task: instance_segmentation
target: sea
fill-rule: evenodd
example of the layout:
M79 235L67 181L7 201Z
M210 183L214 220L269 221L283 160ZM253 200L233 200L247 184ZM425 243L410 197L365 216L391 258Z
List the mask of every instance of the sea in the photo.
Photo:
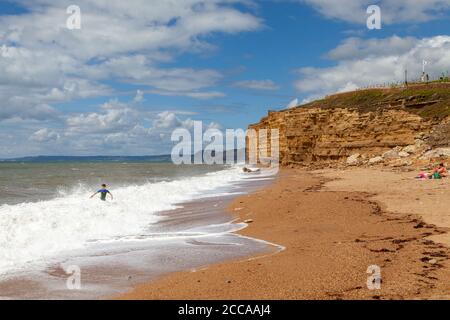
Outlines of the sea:
M242 165L174 165L168 156L151 157L35 157L0 161L0 299L95 299L109 297L131 289L134 285L157 278L167 273L186 270L195 270L209 264L231 259L242 258L279 250L277 246L263 241L237 235L236 231L246 227L246 223L236 223L231 215L225 212L226 206L235 198L267 185L274 178L268 173L262 172L253 174L243 173ZM104 182L115 198L104 202L90 196L100 189Z

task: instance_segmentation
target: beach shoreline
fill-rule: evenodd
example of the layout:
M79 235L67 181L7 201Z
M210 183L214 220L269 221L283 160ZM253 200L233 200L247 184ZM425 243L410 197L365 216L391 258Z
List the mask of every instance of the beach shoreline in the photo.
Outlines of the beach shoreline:
M241 221L248 221L248 227L239 231L240 235L266 241L286 248L275 254L259 255L206 266L195 270L173 273L153 281L138 285L129 292L112 298L117 299L179 299L183 300L212 299L238 300L243 299L412 299L447 298L449 274L448 259L450 252L446 245L432 241L430 237L446 234L445 228L425 223L416 215L389 212L380 199L372 200L373 194L361 192L336 190L327 185L339 179L328 172L313 172L303 169L283 169L275 182L263 189L235 199L228 208L228 212ZM372 290L367 287L368 270L372 265L381 269L382 282L380 290Z
M149 224L141 233L128 235L111 239L101 239L90 242L88 246L46 259L40 264L30 265L21 270L4 275L0 282L0 299L102 299L125 292L141 283L158 279L166 274L193 269L206 265L249 256L254 254L270 252L266 243L255 239L243 237L233 232L246 226L245 224L234 221L234 217L225 211L229 203L241 194L258 190L272 181L261 175L250 175L207 193L201 194L199 198L175 204L175 209L160 211L152 214L157 222ZM71 275L67 270L75 265L81 274L80 289L72 290L67 287L67 282Z

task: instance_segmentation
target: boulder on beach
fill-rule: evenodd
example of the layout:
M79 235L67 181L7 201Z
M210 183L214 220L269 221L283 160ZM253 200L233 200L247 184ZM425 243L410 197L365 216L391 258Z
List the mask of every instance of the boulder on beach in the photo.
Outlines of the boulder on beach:
M395 150L397 149L391 149L393 150L386 151L386 152L382 154L382 158L385 159L395 159L400 157L399 155L399 151Z
M445 157L450 157L450 148L436 148L438 149L434 149L427 152L420 158L424 159L429 159Z
M402 150L402 152L405 152L409 154L413 154L417 152L418 148L416 145L409 145L405 147Z
M384 161L383 157L379 156L369 159L369 165L372 165L380 163Z
M358 154L354 154L347 158L346 163L347 165L351 166L355 166L359 164L359 160L358 160L360 156L360 154L356 153Z

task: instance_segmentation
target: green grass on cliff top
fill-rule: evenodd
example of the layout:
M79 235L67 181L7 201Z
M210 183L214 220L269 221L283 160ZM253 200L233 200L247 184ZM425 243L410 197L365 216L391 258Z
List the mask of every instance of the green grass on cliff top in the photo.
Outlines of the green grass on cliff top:
M450 83L431 83L429 84L417 84L411 85L406 88L370 89L332 95L320 100L314 101L299 107L304 108L352 108L364 113L371 112L386 108L390 105L401 107L403 100L406 106L405 110L427 119L440 120L450 115ZM425 102L430 102L430 105L419 105Z

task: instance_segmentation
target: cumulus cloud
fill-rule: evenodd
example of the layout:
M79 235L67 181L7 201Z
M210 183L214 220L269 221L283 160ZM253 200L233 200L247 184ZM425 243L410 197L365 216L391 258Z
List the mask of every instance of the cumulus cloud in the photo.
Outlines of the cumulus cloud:
M337 60L335 66L324 68L302 68L297 71L301 78L295 82L295 87L301 92L309 94L308 100L331 93L349 91L360 87L399 82L403 81L405 69L407 68L410 80L417 80L422 72L422 60L428 61L427 72L431 78L437 78L444 72L450 71L450 36L437 36L432 38L416 39L411 38L401 39L397 37L375 40L352 39L347 40L336 49L331 51L330 56L339 57L343 60ZM376 47L377 54L373 54L370 48Z
M57 132L47 128L43 128L35 132L30 136L30 140L38 142L45 142L56 141L60 139L60 135Z
M395 35L391 37L383 39L369 39L365 40L360 38L353 37L345 40L337 47L328 53L327 57L334 60L348 60L389 55L398 55L412 49L417 44L417 39L413 37L407 37L403 38Z
M224 97L224 93L215 88L223 79L222 72L209 68L176 66L177 59L183 54L197 54L216 49L210 41L211 36L217 33L232 34L259 30L264 22L249 10L255 3L251 0L185 0L181 1L137 0L130 1L114 0L77 0L75 4L70 0L53 1L49 0L10 0L13 4L25 9L20 14L0 15L0 126L0 135L13 129L15 140L0 149L3 154L28 152L34 154L46 151L71 154L108 153L112 148L117 153L151 153L158 149L174 125L189 126L192 120L179 112L157 113L146 111L142 105L146 94L191 98L203 100ZM128 104L113 99L102 105L94 112L68 112L62 109L62 103L75 103L86 98L120 96L123 87L140 88L134 99ZM68 30L66 26L67 15L66 8L73 4L80 6L82 16L81 30ZM52 142L58 141L58 149L50 149ZM22 127L14 127L12 122L21 123Z
M142 85L146 85L153 88L156 93L159 90L163 92L176 92L182 95L189 95L189 93L215 85L223 76L215 70L207 69L179 68L162 68L155 66L154 61L143 55L129 55L110 59L98 64L94 66L85 66L81 74L86 76L93 75L99 78L112 78L117 79L123 82Z
M153 128L158 129L174 129L178 127L190 127L190 119L183 121L180 120L175 113L169 111L165 111L160 113L159 113L153 123Z
M212 0L185 0L181 1L137 0L125 2L119 0L101 1L78 0L76 4L81 8L82 18L81 30L73 31L66 28L66 16L65 9L74 2L67 0L56 1L44 0L19 0L18 2L27 7L29 14L14 16L10 16L2 18L6 23L6 29L3 33L6 39L28 46L32 46L42 49L51 49L64 51L80 60L85 60L97 57L107 58L130 52L140 52L145 51L156 52L160 49L171 49L192 50L206 44L201 38L205 35L216 32L231 33L256 30L260 27L261 21L252 15L235 9L230 5L242 1Z
M92 97L111 95L115 90L104 83L111 79L129 84L145 86L154 94L174 94L197 99L208 99L224 94L207 90L223 78L220 72L210 69L176 68L165 66L179 55L188 52L195 53L212 47L205 37L215 33L233 33L258 30L263 22L252 14L239 9L235 4L248 5L250 1L210 0L159 1L137 0L126 3L120 0L98 1L79 0L76 4L81 8L82 19L81 30L70 30L66 28L67 13L66 9L74 1L26 0L11 1L27 10L21 14L0 16L0 101L10 108L9 112L2 111L0 117L11 117L10 111L14 109L18 118L42 113L42 106Z
M12 96L11 99L0 102L0 121L11 119L15 119L24 120L28 119L33 120L38 120L42 121L52 119L56 119L60 113L54 108L46 104L31 104L27 105L27 103L32 103L34 102L27 99L24 99L19 96Z
M131 129L136 123L140 116L137 110L131 108L125 104L121 103L116 100L113 100L102 105L101 108L102 112L82 113L68 116L66 121L67 125L67 129L69 133L86 133L84 134L93 133L113 133Z
M272 80L242 80L244 81L240 81L233 83L233 86L236 87L248 89L259 90L278 90L279 86L275 84Z
M140 108L136 98L141 96L140 91L130 103L119 102L116 98L100 106L97 112L69 114L65 118L65 126L57 130L44 129L34 132L29 140L41 143L59 141L59 152L70 150L79 154L91 154L100 150L108 154L159 153L170 152L171 143L170 139L172 131L178 128L193 129L194 121L190 116L192 112L176 111L146 111ZM204 124L205 129L221 127L217 122L209 122Z
M134 97L133 102L134 103L140 103L144 101L144 92L140 90L137 90L136 96Z
M310 5L326 17L346 21L352 23L365 23L368 16L366 12L368 6L375 4L379 5L381 9L383 23L390 24L403 23L408 22L413 24L427 21L439 18L448 17L450 6L450 0L422 0L418 1L404 0L380 0L375 3L371 0L296 0Z

